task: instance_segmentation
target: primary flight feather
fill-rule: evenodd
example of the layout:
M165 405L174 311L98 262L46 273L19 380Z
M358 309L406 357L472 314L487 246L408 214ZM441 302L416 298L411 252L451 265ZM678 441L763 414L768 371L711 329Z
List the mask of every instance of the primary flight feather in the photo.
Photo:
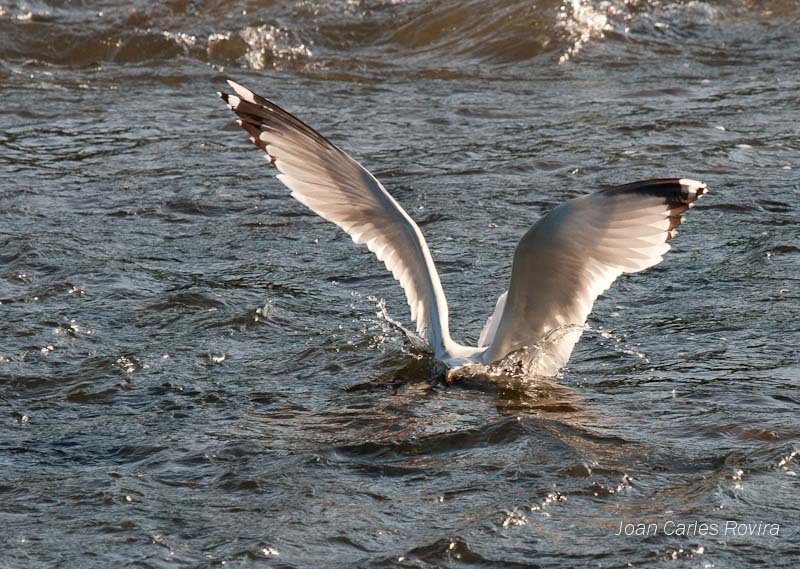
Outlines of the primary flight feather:
M566 364L595 301L623 273L637 272L661 262L683 214L707 189L703 183L687 179L660 179L637 182L589 194L567 201L540 219L522 238L515 251L509 290L499 298L476 347L460 345L451 338L446 298L429 249L418 226L372 174L322 135L277 105L234 82L227 81L236 94L218 93L238 117L237 123L250 134L252 142L266 153L271 164L280 172L276 177L291 190L291 195L320 216L340 226L357 244L365 244L379 258L403 287L418 334L433 348L436 357L452 367L468 364L493 364L514 353L540 344L547 338L546 354L537 367L537 373L551 375Z

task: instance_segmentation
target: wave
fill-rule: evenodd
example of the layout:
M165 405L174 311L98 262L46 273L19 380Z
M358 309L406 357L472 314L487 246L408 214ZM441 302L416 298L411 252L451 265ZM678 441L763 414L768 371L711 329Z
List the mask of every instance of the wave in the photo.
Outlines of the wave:
M562 63L574 57L594 40L671 42L675 31L688 30L697 24L734 18L766 19L796 16L800 11L797 3L786 0L647 1L643 0L546 0L533 4L526 0L442 0L427 2L406 0L360 1L341 0L327 1L277 2L258 7L227 1L192 3L111 2L99 10L80 3L36 2L33 12L27 3L8 3L0 7L0 59L8 64L34 64L83 67L105 63L138 64L187 58L219 68L232 67L259 69L383 70L388 67L438 69L512 65L541 58Z

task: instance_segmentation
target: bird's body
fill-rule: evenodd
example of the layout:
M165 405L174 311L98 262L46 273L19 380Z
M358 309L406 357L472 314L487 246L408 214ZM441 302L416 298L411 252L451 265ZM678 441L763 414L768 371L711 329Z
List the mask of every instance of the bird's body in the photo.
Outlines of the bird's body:
M236 95L218 94L238 116L238 122L251 136L251 140L266 153L270 163L279 170L278 179L290 189L293 197L347 232L355 243L366 244L401 284L405 292L418 335L430 345L436 357L452 368L470 364L490 365L539 345L537 374L552 375L566 364L596 299L621 274L641 271L660 262L684 213L706 190L705 184L687 179L670 178L642 181L589 194L565 202L540 219L522 238L515 251L509 290L500 297L475 347L461 345L451 338L447 302L429 249L417 224L367 170L317 132L270 101L229 80Z

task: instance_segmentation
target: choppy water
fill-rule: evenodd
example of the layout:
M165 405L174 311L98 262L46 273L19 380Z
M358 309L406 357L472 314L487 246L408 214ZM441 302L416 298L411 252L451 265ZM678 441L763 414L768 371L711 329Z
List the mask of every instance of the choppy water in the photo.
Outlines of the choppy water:
M0 2L0 567L628 567L795 567L800 554L800 357L800 137L800 6L792 0L626 1L478 1L109 2ZM542 214L565 199L608 185L663 175L704 179L713 191L693 210L666 260L653 270L621 279L599 303L563 377L519 389L441 382L432 361L406 347L402 334L378 315L382 298L393 318L408 321L402 291L368 252L288 198L213 92L233 77L293 110L366 164L420 223L437 260L459 340L473 342L507 280L517 238ZM722 535L726 521L779 524L780 536ZM664 535L669 522L718 524L720 535ZM620 520L660 525L656 536L616 536Z

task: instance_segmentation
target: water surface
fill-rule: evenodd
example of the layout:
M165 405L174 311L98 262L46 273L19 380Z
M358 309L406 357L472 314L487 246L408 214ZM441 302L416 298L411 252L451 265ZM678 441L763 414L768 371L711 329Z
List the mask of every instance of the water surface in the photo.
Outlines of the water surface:
M458 2L454 1L107 2L0 2L0 567L627 567L794 567L799 557L800 390L800 138L800 7L791 0ZM289 198L215 94L230 76L294 111L366 165L420 224L434 254L450 304L455 338L473 343L507 281L515 242L540 216L565 199L611 185L652 177L685 176L706 181L713 192L693 209L661 266L622 278L599 302L563 376L514 389L475 382L446 386L429 356L412 349L380 312L409 324L402 291L369 252ZM664 535L665 522L725 524L729 521L780 524L780 535ZM620 521L659 524L657 536L616 536Z

